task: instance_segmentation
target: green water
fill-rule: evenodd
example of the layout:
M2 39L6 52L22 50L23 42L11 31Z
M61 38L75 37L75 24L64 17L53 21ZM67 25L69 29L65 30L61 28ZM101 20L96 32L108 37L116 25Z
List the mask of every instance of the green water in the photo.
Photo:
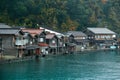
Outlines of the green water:
M0 65L0 80L120 80L120 55L119 51L96 51L94 52L88 52L80 54L81 53L76 54L62 55L58 55L49 57L41 58L37 61L35 60L31 61L21 62L9 64Z

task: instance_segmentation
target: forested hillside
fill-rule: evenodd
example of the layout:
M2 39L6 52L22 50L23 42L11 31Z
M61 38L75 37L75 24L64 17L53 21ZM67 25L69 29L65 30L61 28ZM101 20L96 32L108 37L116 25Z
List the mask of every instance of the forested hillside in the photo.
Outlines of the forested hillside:
M53 29L62 31L62 32L70 30L83 30L87 28L85 27L107 27L118 33L120 33L120 0L1 0L0 3L0 23L5 23L10 25L21 26L34 27L36 28L40 26L47 26Z

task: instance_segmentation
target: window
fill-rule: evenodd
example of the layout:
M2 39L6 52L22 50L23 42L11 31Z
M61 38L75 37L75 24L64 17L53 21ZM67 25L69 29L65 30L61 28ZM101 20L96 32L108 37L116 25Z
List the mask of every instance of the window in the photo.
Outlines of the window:
M108 39L111 37L108 35L107 34L105 38Z
M40 38L39 42L40 40L40 42L44 42L44 38Z
M100 38L99 34L98 37L99 38Z
M103 40L105 37L103 34L102 36Z
M13 36L13 41L15 44L16 45L22 45L20 46L25 45L28 43L28 39L24 38L21 36L17 36L14 38ZM15 40L14 41L14 39L15 39Z
M55 43L55 40L52 40L52 43Z
M31 42L30 40L30 44L33 44L32 40Z
M98 38L97 34L96 36L95 34L95 38Z
M117 35L112 35L113 38L117 37L115 36Z
M84 39L85 39L85 37L81 38Z

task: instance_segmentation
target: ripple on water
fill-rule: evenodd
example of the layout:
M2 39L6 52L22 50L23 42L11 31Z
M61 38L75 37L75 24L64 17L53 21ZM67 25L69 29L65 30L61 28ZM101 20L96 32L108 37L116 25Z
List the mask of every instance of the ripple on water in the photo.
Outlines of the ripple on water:
M118 52L114 51L109 51L105 52L99 51L101 52L90 52L87 54L73 54L67 55L53 56L49 57L41 58L37 61L30 61L17 63L1 65L0 68L0 80L119 80L120 78L120 58Z

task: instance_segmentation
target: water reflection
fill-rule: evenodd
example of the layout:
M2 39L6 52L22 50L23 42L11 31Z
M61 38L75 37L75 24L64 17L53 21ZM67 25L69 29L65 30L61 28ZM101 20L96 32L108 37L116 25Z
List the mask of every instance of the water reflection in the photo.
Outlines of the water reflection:
M75 54L63 55L47 57L38 59L38 60L24 62L20 62L11 64L5 64L0 66L0 80L115 80L120 79L120 52L118 51L94 51L90 52L85 52L81 54Z

